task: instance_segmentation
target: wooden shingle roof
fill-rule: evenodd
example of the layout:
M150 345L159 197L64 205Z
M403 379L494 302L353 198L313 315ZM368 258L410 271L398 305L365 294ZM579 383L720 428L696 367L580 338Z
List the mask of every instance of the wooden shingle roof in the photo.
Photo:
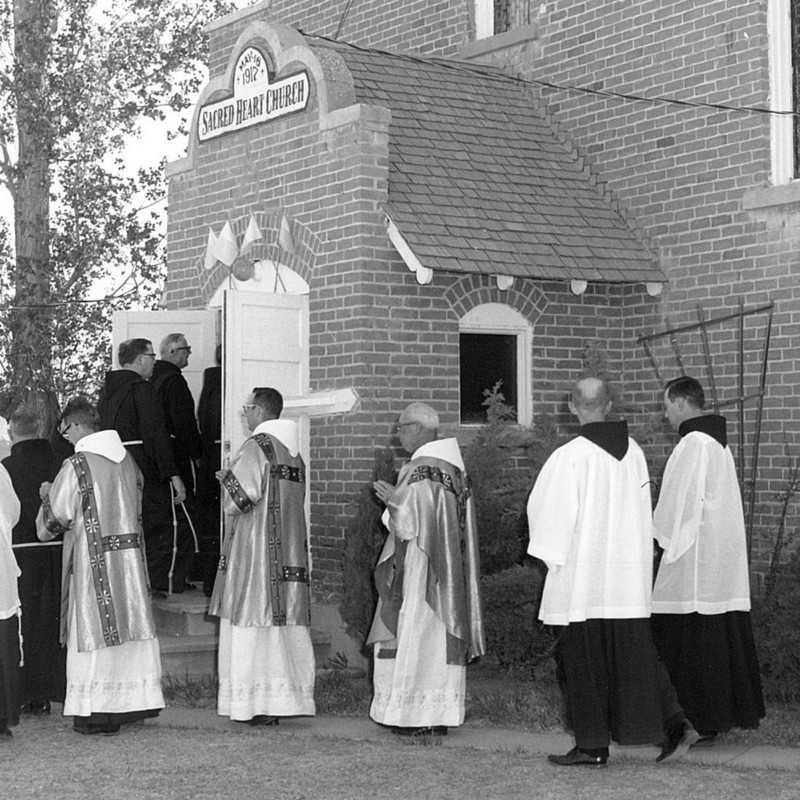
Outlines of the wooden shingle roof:
M353 77L357 102L390 108L388 214L423 265L434 270L609 282L664 281L664 275L650 252L582 171L576 154L562 144L535 104L534 97L525 84L491 67L449 60L400 55L327 43L343 58Z

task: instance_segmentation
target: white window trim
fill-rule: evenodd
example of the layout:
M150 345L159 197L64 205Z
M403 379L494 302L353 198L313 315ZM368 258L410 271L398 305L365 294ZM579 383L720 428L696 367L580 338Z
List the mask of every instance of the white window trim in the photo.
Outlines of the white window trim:
M770 88L770 109L776 111L789 111L793 109L792 85L790 0L769 0L767 24L769 48ZM794 119L790 116L772 115L771 120L771 181L773 185L782 185L795 181L794 174L795 168L793 151Z
M475 27L475 36L476 40L488 38L494 35L494 0L475 0L474 5Z
M531 389L532 361L532 326L523 315L508 305L497 303L486 303L475 307L462 317L459 323L459 333L472 334L488 334L515 335L517 339L517 423L527 426L532 424L533 415ZM473 427L475 423L460 423L464 427Z

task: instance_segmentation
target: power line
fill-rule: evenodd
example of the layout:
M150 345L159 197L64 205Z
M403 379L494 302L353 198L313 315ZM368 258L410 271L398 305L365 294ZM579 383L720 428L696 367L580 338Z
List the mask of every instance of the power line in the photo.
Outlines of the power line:
M369 48L318 34L305 34L310 38L318 39L366 53L377 53L395 58L400 58L417 63L429 65L433 63L441 67L484 77L490 74L492 78L525 85L606 97L628 101L675 105L685 107L703 108L730 112L759 114L783 117L800 117L800 111L792 110L775 110L761 106L736 105L658 95L644 95L576 85L510 75L492 67L491 73L466 63L438 58L430 58L404 53L395 53L374 48Z
M353 0L347 0L345 5L341 16L334 36L334 40L338 40L344 26L347 17L352 6Z

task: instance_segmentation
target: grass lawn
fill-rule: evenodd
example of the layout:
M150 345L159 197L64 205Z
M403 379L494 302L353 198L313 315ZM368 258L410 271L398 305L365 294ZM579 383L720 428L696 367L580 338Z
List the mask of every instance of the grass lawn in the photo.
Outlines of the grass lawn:
M520 676L503 672L487 659L468 668L467 691L467 715L471 724L535 732L563 730L564 725L561 699L551 661L541 665L532 675ZM369 678L351 671L333 669L319 672L314 690L318 714L360 717L368 716L372 690ZM800 703L767 703L767 716L755 731L734 730L719 738L721 742L800 747ZM210 709L216 707L216 682L209 678L202 680L178 680L168 677L163 685L167 704Z

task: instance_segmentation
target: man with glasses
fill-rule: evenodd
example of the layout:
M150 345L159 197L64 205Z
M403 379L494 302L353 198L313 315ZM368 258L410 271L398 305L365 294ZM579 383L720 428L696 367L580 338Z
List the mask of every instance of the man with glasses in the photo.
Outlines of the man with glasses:
M43 542L64 534L62 608L69 610L61 625L62 640L67 646L67 689L63 713L74 718L73 729L82 734L116 734L122 725L157 715L164 704L161 686L160 650L148 595L139 512L141 505L142 478L135 462L114 430L101 430L97 410L83 398L75 398L68 403L63 416L65 435L75 447L75 454L65 461L52 484L44 482L40 488L42 503L37 521L37 534Z
M173 552L173 535L174 505L183 502L187 494L176 465L172 445L157 396L149 380L153 372L156 355L149 339L135 338L121 343L117 352L121 369L107 372L101 392L98 407L102 428L116 430L125 446L132 455L143 475L142 521L146 545L147 561L152 591L163 594L173 589L183 591L183 583L178 587L169 587L169 576Z
M279 418L283 407L282 395L274 388L255 388L242 409L252 435L244 442L229 469L218 471L225 514L233 516L233 529L227 534L214 586L209 613L220 617L218 714L252 725L275 725L281 716L314 715L315 662L310 633L310 584L305 510L306 480L305 466L299 451L299 432L296 422Z
M411 403L401 414L395 429L402 448L412 456L400 472L396 487L383 480L374 482L375 493L387 507L382 519L389 533L374 574L379 600L367 643L374 644L374 694L370 712L372 719L413 740L428 744L465 720L466 663L484 654L483 626L478 586L479 572L478 542L474 504L458 443L454 438L438 439L439 419L434 409L424 403Z
M194 399L182 371L188 364L191 349L183 333L169 333L162 341L159 347L160 359L155 361L151 382L158 398L173 448L175 463L186 490L186 498L180 505L174 506L172 555L168 577L173 592L180 592L187 588L195 588L188 582L194 555L198 549L196 526L196 462L201 457L203 448L194 410Z

